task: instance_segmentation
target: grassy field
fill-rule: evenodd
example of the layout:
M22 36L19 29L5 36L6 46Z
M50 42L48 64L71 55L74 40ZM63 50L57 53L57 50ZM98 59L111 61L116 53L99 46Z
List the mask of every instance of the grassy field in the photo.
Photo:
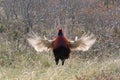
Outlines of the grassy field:
M0 0L0 80L120 80L120 0ZM54 57L52 52L44 52L37 54L34 49L30 47L30 46L26 40L32 32L38 33L41 38L44 38L44 34L48 39L54 39L57 34L57 29L62 26L64 34L71 40L75 40L75 36L78 36L78 40L84 32L88 32L92 33L96 36L97 40L95 44L91 48L91 49L86 52L72 52L73 54L70 59L66 60L63 67L60 61L59 65L55 65Z
M26 53L25 52L23 53L15 52L10 54L3 52L1 52L0 59L0 80L120 80L120 58L112 58L114 57L101 59L96 58L92 59L83 59L79 56L72 57L69 59L65 61L65 65L63 66L62 66L60 61L59 65L55 65L54 58L52 54L53 53L44 53L36 54L32 52Z

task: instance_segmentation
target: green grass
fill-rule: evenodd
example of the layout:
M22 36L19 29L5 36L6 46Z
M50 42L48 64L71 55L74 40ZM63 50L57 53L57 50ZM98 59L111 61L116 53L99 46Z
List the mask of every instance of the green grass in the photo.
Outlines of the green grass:
M48 53L43 54L45 53L36 54L32 52L26 53L28 52L24 53L15 52L10 54L6 53L1 53L0 56L0 80L120 80L120 59L118 58L111 58L105 59L100 61L99 59L87 59L83 60L82 58L77 57L77 56L73 58L73 57L65 61L65 65L63 66L62 66L60 61L59 65L55 65L54 57L53 57L52 53L46 54Z

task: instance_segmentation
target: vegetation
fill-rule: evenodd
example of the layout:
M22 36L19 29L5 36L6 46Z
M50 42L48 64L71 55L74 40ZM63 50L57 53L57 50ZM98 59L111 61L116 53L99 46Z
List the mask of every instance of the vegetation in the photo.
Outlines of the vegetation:
M120 0L64 0L0 0L0 80L120 80L120 4ZM81 36L83 32L85 32L89 31L95 34L97 38L97 40L95 44L89 51L85 52L77 51L73 51L70 59L67 60L64 66L60 65L56 66L54 60L54 56L53 58L52 52L45 52L39 53L39 54L34 51L34 49L29 46L26 40L27 36L33 32L31 31L38 33L42 38L44 34L45 36L46 34L47 38L52 39L56 36L57 31L58 19L64 30L68 38L73 39L74 39L76 35L79 37Z
M120 65L120 61L119 57L114 57L101 59L97 58L97 57L93 59L87 58L83 59L81 54L81 56L76 55L72 56L71 57L71 58L67 60L64 66L60 65L62 64L56 65L55 64L54 59L52 54L50 53L46 53L36 54L32 52L28 51L25 54L26 50L23 54L23 52L21 53L15 52L10 54L6 53L1 53L0 58L0 79L3 80L95 80L119 80L120 78L120 68L119 70Z

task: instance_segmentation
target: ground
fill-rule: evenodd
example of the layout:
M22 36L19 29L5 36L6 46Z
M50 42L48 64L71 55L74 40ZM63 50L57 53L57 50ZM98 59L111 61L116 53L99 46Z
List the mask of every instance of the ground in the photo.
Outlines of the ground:
M32 52L33 53L20 53L8 54L4 54L0 56L1 57L0 64L0 80L120 80L120 61L119 57L117 58L113 58L115 57L100 59L96 58L92 59L86 58L87 59L82 59L81 56L76 56L72 57L69 59L65 61L65 65L63 67L61 64L57 65L55 65L54 58L52 54L50 53L44 53L36 54ZM10 56L7 56L8 55Z

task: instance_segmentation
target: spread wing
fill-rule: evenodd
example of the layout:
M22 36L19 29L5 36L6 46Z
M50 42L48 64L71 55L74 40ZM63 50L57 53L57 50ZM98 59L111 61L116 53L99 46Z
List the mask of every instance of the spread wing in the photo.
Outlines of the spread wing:
M70 48L74 50L79 50L86 51L95 43L96 39L94 35L92 34L86 33L88 34L84 33L86 34L83 34L81 38L79 40L77 36L74 41L70 41Z
M48 40L44 35L44 38L43 39L36 35L33 35L33 36L27 39L29 44L38 52L41 52L45 50L48 50L48 48L52 48L52 44L53 40Z

